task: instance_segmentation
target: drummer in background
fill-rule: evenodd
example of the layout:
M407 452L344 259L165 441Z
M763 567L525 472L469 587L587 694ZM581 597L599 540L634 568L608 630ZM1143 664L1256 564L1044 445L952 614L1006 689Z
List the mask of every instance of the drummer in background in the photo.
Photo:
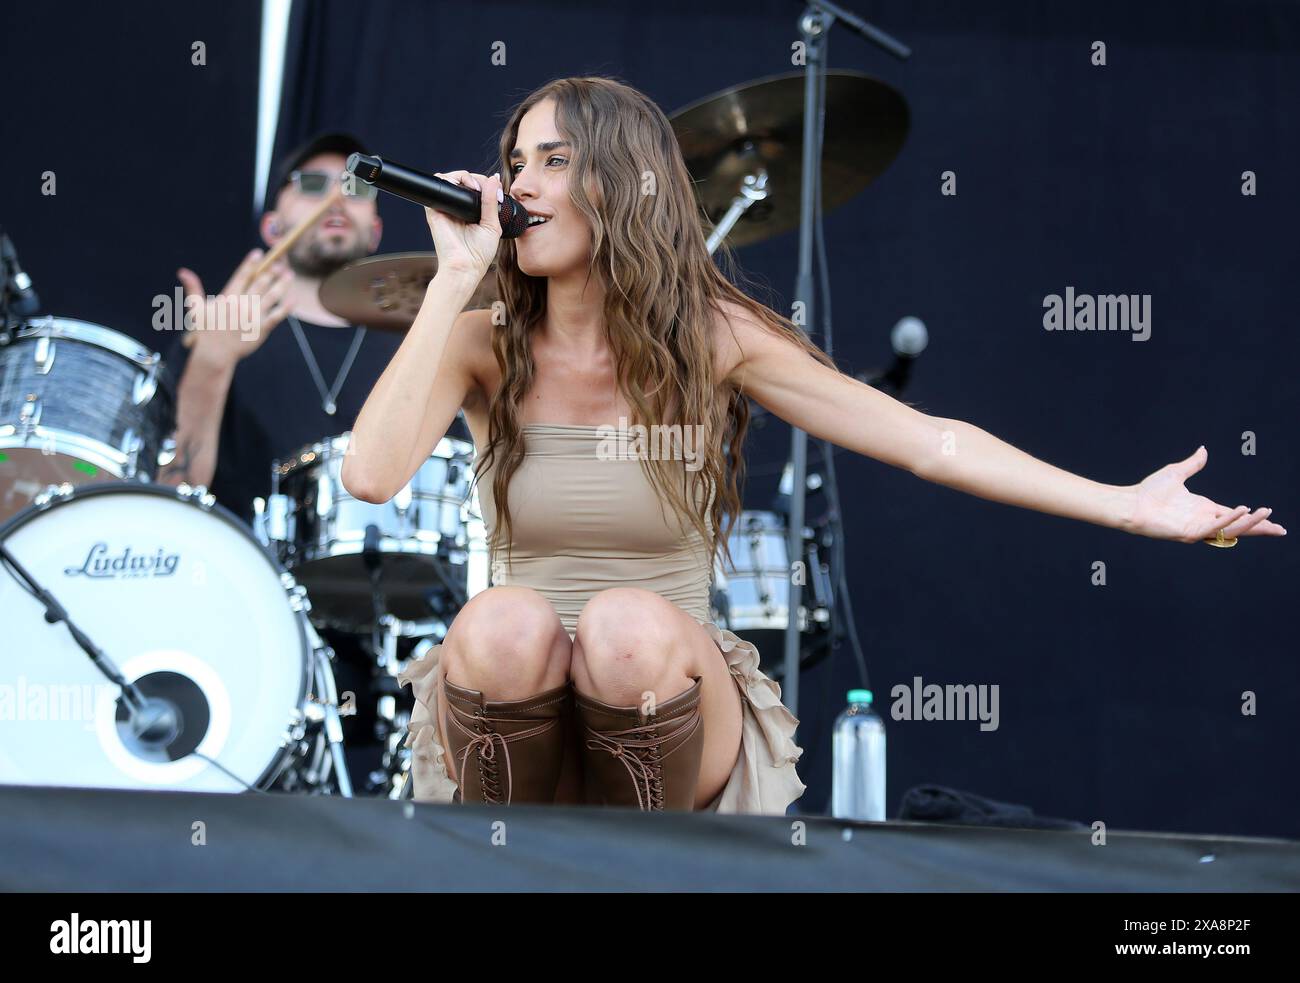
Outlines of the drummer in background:
M262 258L260 252L248 256L221 294L257 294L262 298L260 323L249 330L195 330L193 348L185 348L178 334L163 358L178 382L176 459L160 473L159 482L207 486L220 503L251 524L254 498L269 495L272 461L289 457L303 446L350 430L367 396L400 345L401 335L355 327L323 308L317 294L324 279L347 264L375 252L383 231L373 187L357 182L289 250L286 263L249 285L246 278ZM258 228L268 249L291 231L339 185L349 153L365 151L360 141L346 133L320 134L282 160L273 171L267 197L274 207L263 214ZM187 268L177 271L187 296L207 294L199 277Z
M382 230L373 188L358 182L355 195L340 198L291 248L284 267L247 282L263 254L249 254L220 295L259 295L261 322L249 330L204 330L196 323L193 348L183 346L179 333L164 358L174 380L178 377L176 457L157 479L168 484L206 485L221 504L251 524L254 498L270 495L272 462L290 457L306 445L349 431L368 395L401 343L402 335L355 327L323 308L317 295L322 282L332 273L378 249ZM284 159L273 171L266 200L274 206L261 217L258 230L268 250L306 219L338 185L349 154L365 150L355 137L335 132L316 137ZM366 777L379 767L382 748L374 736L375 706L369 695L374 663L351 637L324 629L320 632L338 656L333 667L339 692L356 692L355 714L342 718L349 771L358 793L371 790ZM187 296L207 294L199 277L187 268L177 271Z

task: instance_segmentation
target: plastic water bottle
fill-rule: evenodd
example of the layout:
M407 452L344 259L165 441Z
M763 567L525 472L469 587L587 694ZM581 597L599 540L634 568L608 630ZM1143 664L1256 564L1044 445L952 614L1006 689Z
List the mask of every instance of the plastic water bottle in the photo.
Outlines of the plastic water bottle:
M872 709L873 693L868 689L853 689L847 693L848 706L836 719L833 738L832 817L884 822L886 809L886 738L883 721Z

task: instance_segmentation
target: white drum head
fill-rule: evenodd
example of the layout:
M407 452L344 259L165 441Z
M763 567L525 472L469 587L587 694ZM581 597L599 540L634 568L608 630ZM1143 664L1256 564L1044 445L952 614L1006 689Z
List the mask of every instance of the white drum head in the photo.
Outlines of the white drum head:
M180 682L196 701L187 708L185 741L250 785L256 785L283 755L282 744L293 713L303 706L307 683L308 649L301 618L291 607L277 567L246 530L224 511L207 512L163 486L101 485L79 490L42 512L27 512L14 520L4 542L31 576L55 596L75 622L131 682L151 675ZM0 783L203 791L240 791L244 785L195 754L174 760L132 752L117 719L117 690L74 642L65 625L45 622L44 608L9 571L0 566L0 606L5 622L0 658Z

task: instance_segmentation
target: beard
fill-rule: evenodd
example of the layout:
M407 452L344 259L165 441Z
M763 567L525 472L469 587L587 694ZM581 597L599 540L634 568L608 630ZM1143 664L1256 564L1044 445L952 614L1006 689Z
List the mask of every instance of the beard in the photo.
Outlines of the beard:
M287 260L289 267L297 276L315 279L323 279L354 261L369 255L369 249L364 235L359 230L353 242L336 245L330 244L318 237L304 237L288 253Z

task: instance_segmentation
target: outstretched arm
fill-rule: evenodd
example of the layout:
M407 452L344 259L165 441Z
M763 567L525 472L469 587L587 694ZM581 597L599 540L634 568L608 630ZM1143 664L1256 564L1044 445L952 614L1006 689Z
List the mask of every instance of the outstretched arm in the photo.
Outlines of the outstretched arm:
M1043 462L967 422L929 416L817 361L792 342L772 332L739 307L728 305L719 340L726 379L773 413L818 438L906 470L922 478L982 498L1156 538L1192 542L1214 536L1221 528L1225 537L1244 535L1285 535L1285 529L1267 520L1271 509L1229 508L1187 491L1182 483L1202 468L1208 456L1202 447L1183 461L1164 466L1136 485L1120 486L1096 482Z

